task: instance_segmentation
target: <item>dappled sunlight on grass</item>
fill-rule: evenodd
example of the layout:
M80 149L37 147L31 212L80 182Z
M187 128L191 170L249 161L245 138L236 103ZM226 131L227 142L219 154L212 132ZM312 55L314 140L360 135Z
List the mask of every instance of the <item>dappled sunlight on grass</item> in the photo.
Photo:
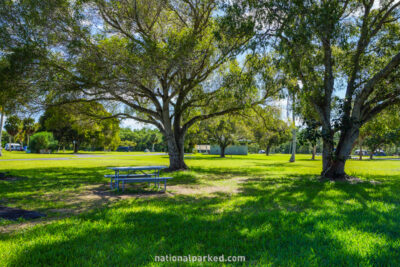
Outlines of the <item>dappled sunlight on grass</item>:
M0 236L0 259L8 266L42 265L99 266L154 265L154 255L246 255L246 264L296 266L323 265L353 266L357 265L384 266L400 265L400 162L386 161L349 161L346 171L365 180L375 180L381 183L353 183L320 181L318 177L321 161L310 161L308 155L299 155L297 163L287 163L289 155L277 155L268 157L261 155L240 156L223 159L200 155L193 155L186 160L191 170L166 174L175 178L167 183L174 189L172 194L159 194L149 197L128 198L115 202L106 202L83 213ZM34 164L17 165L13 162L2 166L16 176L21 176L25 178L12 182L0 181L0 193L1 205L39 209L46 212L54 208L77 208L83 204L70 204L71 195L80 193L90 186L101 186L106 191L108 180L102 177L109 172L106 166L154 165L167 164L168 159L162 156L139 157L102 161L84 160L63 162L51 161L49 166L40 161ZM181 194L179 188L191 188L190 194ZM128 194L136 195L135 186L127 190Z

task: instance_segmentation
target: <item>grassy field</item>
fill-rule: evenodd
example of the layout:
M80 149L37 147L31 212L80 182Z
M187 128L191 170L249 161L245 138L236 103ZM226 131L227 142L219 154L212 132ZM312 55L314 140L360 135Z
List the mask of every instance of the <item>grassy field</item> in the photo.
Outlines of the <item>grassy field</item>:
M288 163L289 155L275 155L267 157L263 155L236 156L223 159L213 156L191 155L185 159L191 171L173 173L166 195L146 185L131 186L123 193L110 192L104 174L110 174L106 166L153 165L168 164L167 156L128 156L124 153L109 153L100 157L65 160L0 161L0 171L8 171L15 179L0 182L0 205L34 210L46 213L46 218L28 222L0 221L0 266L40 266L51 265L74 266L146 266L159 265L153 260L156 255L178 255L246 256L246 262L235 265L321 266L400 266L400 161L393 160L350 160L347 165L347 173L361 178L364 182L352 184L341 182L321 182L318 178L321 166L321 160L311 161L309 155L298 155L296 163ZM26 157L11 154L5 157L13 158Z
M3 150L3 155L0 160L19 159L28 159L51 158L77 158L85 156L93 156L110 157L117 156L140 155L146 155L157 154L159 153L145 152L103 152L95 151L93 152L89 151L81 152L78 154L74 154L73 151L64 151L66 152L61 151L56 153L48 154L41 154L27 153L23 151L13 151L11 152Z

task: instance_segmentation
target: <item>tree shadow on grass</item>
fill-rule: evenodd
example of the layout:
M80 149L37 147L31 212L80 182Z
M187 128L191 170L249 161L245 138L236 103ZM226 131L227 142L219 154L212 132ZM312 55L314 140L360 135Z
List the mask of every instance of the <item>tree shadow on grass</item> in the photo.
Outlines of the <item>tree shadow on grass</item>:
M92 168L60 167L59 168L46 168L15 170L10 170L10 175L19 179L4 180L0 180L0 204L5 206L29 209L33 209L44 212L48 210L65 210L71 213L71 209L82 209L81 204L87 200L76 200L81 192L89 191L93 191L93 194L105 193L114 196L119 195L114 192L110 192L110 179L103 176L111 172L104 167ZM172 173L173 179L167 181L168 185L183 184L199 184L199 181L194 173L185 172ZM129 194L144 195L147 191L154 192L151 188L144 190L140 188L143 185L147 186L147 183L145 183L136 188L134 186ZM92 198L89 202L93 202ZM84 196L89 198L91 196Z
M314 178L303 176L283 179L249 180L241 184L240 192L234 196L219 193L213 196L177 196L170 198L139 199L119 202L106 209L102 209L45 226L38 226L25 232L1 237L2 241L13 243L14 254L8 254L7 263L13 266L36 265L53 265L76 266L82 265L117 266L154 264L154 255L246 255L246 264L290 266L308 266L312 265L341 266L369 265L394 266L400 264L400 251L398 245L400 234L397 223L400 219L399 207L394 204L399 202L398 187L384 186L382 193L380 186L373 186L366 184L354 184L321 182ZM389 193L388 199L381 199L383 193ZM390 204L394 207L389 211L383 207ZM17 240L30 240L21 244L16 245Z
M26 179L21 179L14 182L6 182L0 181L4 185L0 187L0 196L9 193L30 193L34 193L39 191L46 192L57 190L74 189L86 185L104 183L108 180L104 178L105 171L104 168L80 168L64 167L62 168L44 168L24 170L11 170L11 175L18 177L23 177Z
M259 175L263 173L266 174L267 170L266 169L262 169L249 167L234 167L230 168L224 167L212 167L200 166L202 167L194 166L196 167L191 167L190 170L202 175L219 176L224 176L228 177L237 176L254 176Z

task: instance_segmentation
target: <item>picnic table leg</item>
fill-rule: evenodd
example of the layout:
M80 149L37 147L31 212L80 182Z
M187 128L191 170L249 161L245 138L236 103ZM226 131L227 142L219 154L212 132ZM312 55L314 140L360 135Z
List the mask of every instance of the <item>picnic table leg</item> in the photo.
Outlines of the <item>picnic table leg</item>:
M164 192L166 192L167 179L164 179Z
M119 191L119 171L117 172L116 181L117 191Z
M122 187L122 191L126 190L125 189L125 181L124 179Z
M113 190L113 179L114 181L117 176L118 171L115 171L115 173L114 177L111 177L110 180L110 189Z

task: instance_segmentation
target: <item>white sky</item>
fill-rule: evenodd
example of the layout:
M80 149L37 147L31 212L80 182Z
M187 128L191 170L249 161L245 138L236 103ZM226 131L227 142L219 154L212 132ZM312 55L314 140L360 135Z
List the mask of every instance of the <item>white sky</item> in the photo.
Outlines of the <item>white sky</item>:
M121 121L121 125L119 125L123 128L127 128L126 127L133 129L132 130L144 128L145 127L150 128L154 128L154 126L147 124L143 124L145 123L138 122L132 119L126 119Z

